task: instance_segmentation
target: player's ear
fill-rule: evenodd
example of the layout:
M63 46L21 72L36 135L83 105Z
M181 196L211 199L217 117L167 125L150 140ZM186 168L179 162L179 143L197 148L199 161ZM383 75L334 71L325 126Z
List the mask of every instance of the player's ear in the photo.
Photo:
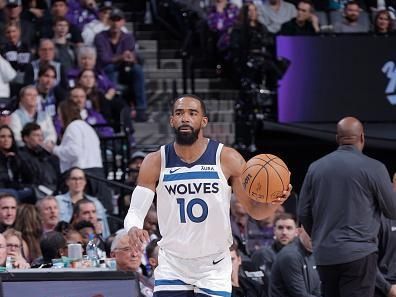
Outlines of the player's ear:
M202 122L202 126L203 128L207 126L208 122L208 118L207 117L203 117Z
M174 126L173 121L173 117L171 116L169 120L170 125L173 129Z

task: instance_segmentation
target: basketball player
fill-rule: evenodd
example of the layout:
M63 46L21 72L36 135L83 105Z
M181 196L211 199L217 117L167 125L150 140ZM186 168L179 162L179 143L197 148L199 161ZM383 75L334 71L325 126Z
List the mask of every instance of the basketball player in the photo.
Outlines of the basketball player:
M185 95L175 100L169 124L175 131L176 137L175 142L161 147L159 151L150 154L144 159L139 173L138 184L132 195L130 207L124 223L125 229L129 231L131 249L140 250L149 239L147 232L142 229L143 221L156 193L157 201L158 222L162 238L159 242L159 264L154 273L155 279L155 291L154 296L161 297L216 296L231 296L231 276L232 266L229 248L232 243L230 223L230 198L232 190L253 218L260 220L272 214L280 203L284 202L290 194L291 186L271 204L260 203L249 199L242 187L241 176L246 164L242 156L234 150L203 136L203 129L208 123L205 105L199 97L192 95Z

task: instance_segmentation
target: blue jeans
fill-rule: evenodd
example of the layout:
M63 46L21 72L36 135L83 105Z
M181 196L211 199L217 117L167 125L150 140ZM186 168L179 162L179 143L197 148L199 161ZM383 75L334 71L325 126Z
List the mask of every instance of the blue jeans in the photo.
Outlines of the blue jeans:
M117 84L121 83L126 83L131 89L136 102L136 109L144 112L147 108L147 103L145 90L145 86L144 75L142 67L140 64L135 63L121 70L119 69L118 65L112 64L106 65L103 69L106 74L113 82Z

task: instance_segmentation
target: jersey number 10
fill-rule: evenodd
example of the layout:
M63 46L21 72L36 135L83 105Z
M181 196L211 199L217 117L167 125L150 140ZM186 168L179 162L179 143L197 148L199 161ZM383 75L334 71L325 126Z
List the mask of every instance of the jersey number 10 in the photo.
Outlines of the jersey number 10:
M180 219L181 223L186 223L186 213L189 220L195 223L200 223L204 221L207 217L208 215L208 206L204 200L197 198L195 198L189 201L186 206L185 199L183 198L177 198L176 200L179 206ZM202 212L200 216L195 216L193 212L193 207L196 206L202 208Z

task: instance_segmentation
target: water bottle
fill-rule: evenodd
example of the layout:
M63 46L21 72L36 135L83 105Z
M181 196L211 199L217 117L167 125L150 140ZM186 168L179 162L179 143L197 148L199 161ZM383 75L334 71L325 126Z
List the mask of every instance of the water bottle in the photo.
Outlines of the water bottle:
M11 269L15 268L13 266L15 261L12 256L7 256L6 259L6 269L9 270L7 269Z
M98 253L97 246L95 240L95 235L91 233L90 235L89 233L89 241L87 244L86 249L86 253L91 263L92 268L93 267L97 267L98 265Z

